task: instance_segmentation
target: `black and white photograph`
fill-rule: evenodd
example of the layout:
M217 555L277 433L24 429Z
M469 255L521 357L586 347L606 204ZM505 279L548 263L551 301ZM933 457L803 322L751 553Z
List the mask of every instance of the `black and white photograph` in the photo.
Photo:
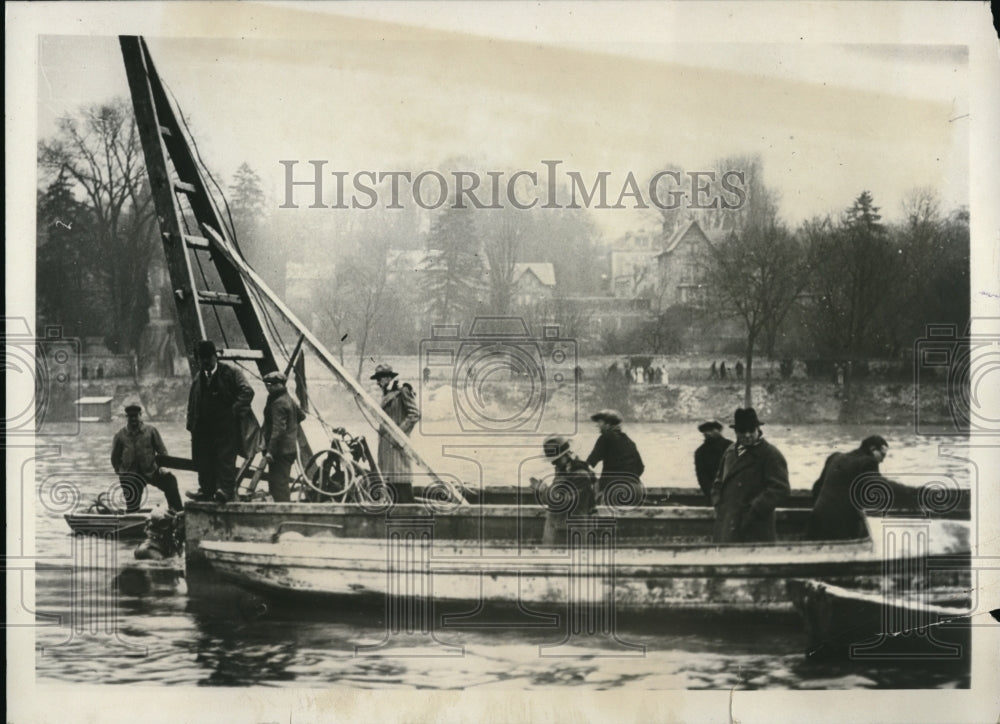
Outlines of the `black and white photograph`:
M356 2L20 3L6 5L7 152L5 317L8 722L654 721L673 722L983 722L1000 712L1000 209L1000 50L988 5L978 3Z

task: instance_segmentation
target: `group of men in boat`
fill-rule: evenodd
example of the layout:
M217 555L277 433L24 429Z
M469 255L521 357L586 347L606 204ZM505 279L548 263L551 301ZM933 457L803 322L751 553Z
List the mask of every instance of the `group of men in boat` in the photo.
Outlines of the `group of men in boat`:
M710 420L697 426L705 440L694 453L697 481L715 509L714 541L721 543L748 543L776 541L776 509L790 493L788 466L782 453L763 437L762 424L754 408L737 408L731 425L736 441L723 437L721 423ZM622 416L613 410L604 410L591 417L599 426L600 438L585 462L573 453L567 440L557 435L547 439L542 447L556 470L553 479L546 485L534 479L532 483L548 510L542 542L550 544L565 543L569 519L594 515L597 503L640 504L645 494L640 480L643 464L633 442L621 430ZM865 438L855 451L830 454L819 478L813 485L813 507L805 534L811 540L847 539L865 536L864 518L855 501L863 496L855 486L873 483L890 484L880 477L879 466L889 451L885 438L874 435ZM599 483L592 469L599 462L604 462Z
M289 481L296 456L299 425L306 416L287 391L285 375L275 371L263 377L268 393L260 435L250 407L254 392L239 369L220 363L214 342L204 339L196 347L200 370L190 388L187 418L199 487L190 499L226 503L236 498L236 459L262 453L267 466L269 491L275 503L290 501ZM726 439L721 422L709 421L697 426L705 439L694 455L697 480L716 511L714 538L719 543L743 543L776 540L775 510L790 493L787 464L781 452L763 437L762 424L753 408L737 408L731 426L737 440ZM567 439L556 435L544 440L543 451L554 467L554 476L545 484L533 479L532 486L548 509L544 538L545 543L564 542L568 519L593 515L598 504L638 506L645 497L641 476L646 468L635 444L622 429L623 416L607 408L591 415L598 428L598 439L585 461L574 454ZM879 467L889 448L882 436L867 436L856 451L831 454L813 488L814 505L807 532L809 539L853 538L864 534L863 517L852 499L852 486L859 481L879 479ZM175 477L158 466L155 456L168 454L158 430L142 421L140 405L126 406L127 424L114 436L111 459L123 492L128 513L137 511L147 483L163 490L172 516L183 509ZM387 364L379 364L372 376L382 391L382 410L408 436L420 417L413 389ZM408 458L384 428L380 430L378 466L397 503L413 502ZM601 464L600 478L593 471Z

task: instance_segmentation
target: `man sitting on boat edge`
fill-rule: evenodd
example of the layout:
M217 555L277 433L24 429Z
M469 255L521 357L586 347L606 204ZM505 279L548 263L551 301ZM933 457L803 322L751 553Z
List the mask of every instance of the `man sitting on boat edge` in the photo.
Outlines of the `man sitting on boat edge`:
M588 465L571 451L569 441L560 436L551 436L544 441L543 450L554 466L555 472L551 482L544 483L534 478L530 482L538 501L548 509L546 517L542 541L543 545L565 545L568 541L568 523L570 519L578 519L590 517L596 513L596 497L595 493L596 477Z
M714 540L719 543L767 542L776 540L776 524L775 509L790 493L787 463L778 449L763 439L760 421L754 408L737 408L732 426L737 436L736 443L728 448L724 454L712 488L712 499L716 514Z
M126 506L126 512L132 513L140 510L143 493L147 485L151 484L163 491L171 510L180 511L183 507L176 477L159 467L156 462L156 455L166 455L167 451L159 431L153 426L144 423L141 417L142 409L139 404L129 404L124 409L127 420L126 426L120 429L113 438L111 461L113 468L118 475Z

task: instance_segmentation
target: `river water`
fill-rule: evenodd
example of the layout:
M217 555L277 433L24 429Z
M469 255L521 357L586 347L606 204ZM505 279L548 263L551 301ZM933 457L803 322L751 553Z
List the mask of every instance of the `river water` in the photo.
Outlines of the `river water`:
M617 640L593 636L567 641L559 629L518 628L513 625L439 632L436 641L393 640L388 648L363 649L386 638L380 611L334 610L325 605L277 605L224 583L190 596L184 578L166 573L141 595L116 594L113 579L132 556L133 542L118 542L110 560L88 559L84 569L71 563L79 539L70 535L62 514L74 506L79 510L116 483L108 468L111 436L120 423L86 425L79 433L49 436L36 464L35 554L57 560L39 566L35 579L37 636L35 666L37 681L92 684L349 687L423 689L460 689L576 687L591 689L766 689L963 688L969 685L969 663L871 661L815 662L804 659L804 634L789 617L738 619L671 617L637 620L618 617ZM482 470L446 449L417 435L414 442L435 467L474 483L476 474L489 483L524 481L539 464L536 439L498 449L468 446L461 438L449 442L461 447L460 457L480 460ZM881 429L892 448L882 471L891 477L917 484L936 480L963 486L975 484L960 457L942 457L939 448L953 439L919 437L905 430ZM701 436L689 425L633 425L628 428L647 462L647 484L693 486L692 453ZM767 428L767 435L787 456L793 488L809 488L829 451L849 449L872 430L829 426L805 426L792 429ZM172 454L188 455L188 439L181 423L157 424ZM98 589L108 592L108 601L81 606L79 592L96 581ZM582 431L573 446L585 455L595 436ZM197 487L193 475L178 473L182 491ZM163 502L161 492L150 488L152 504Z

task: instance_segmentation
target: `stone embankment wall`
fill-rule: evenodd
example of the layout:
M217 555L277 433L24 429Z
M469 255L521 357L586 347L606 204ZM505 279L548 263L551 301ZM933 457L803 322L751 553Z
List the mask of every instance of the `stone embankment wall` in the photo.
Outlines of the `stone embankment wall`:
M912 425L918 398L913 384L868 381L854 383L847 397L845 388L831 383L808 380L766 381L753 386L754 405L762 419L779 420L785 423L878 423L886 425ZM633 422L688 422L714 418L726 421L743 401L743 383L713 381L699 384L631 385L610 389L602 383L585 380L577 385L578 413L582 415L606 407L619 409ZM112 396L113 414L120 417L124 405L134 401L143 405L149 420L184 421L190 382L183 377L137 383L131 379L88 380L72 390L58 389L48 396L46 419L52 421L73 419L76 396ZM919 395L921 421L948 424L952 421L948 387L944 383L920 387ZM431 379L422 399L434 399L449 395L447 380ZM556 394L550 403L558 407L550 412L557 416L572 415L572 395ZM507 391L512 402L525 397L519 386L528 382L512 382ZM425 417L449 414L453 406L441 404L424 411ZM374 397L377 391L372 383L371 391Z

